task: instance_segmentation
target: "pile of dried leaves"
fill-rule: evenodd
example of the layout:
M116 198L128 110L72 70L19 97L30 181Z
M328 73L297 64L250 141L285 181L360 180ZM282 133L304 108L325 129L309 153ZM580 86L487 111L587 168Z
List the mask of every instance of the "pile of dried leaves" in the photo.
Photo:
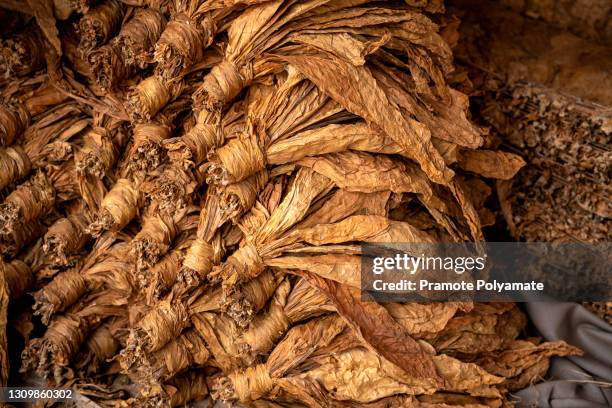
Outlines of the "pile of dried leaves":
M468 120L468 97L447 84L454 68L450 46L456 39L456 23L443 20L440 1L253 0L29 1L25 6L0 0L10 10L0 14L4 26L17 28L0 43L1 100L0 115L0 249L3 259L0 286L1 382L9 376L5 326L25 340L20 369L24 378L40 376L53 386L74 386L80 399L104 406L175 406L207 398L240 402L248 406L505 406L510 392L528 385L545 375L550 357L581 353L563 342L545 343L525 336L526 317L514 304L440 303L379 304L360 298L360 243L483 240L482 227L494 223L494 214L485 206L495 180L510 180L525 163L518 155L498 150L487 133ZM30 304L19 298L28 293L35 299Z

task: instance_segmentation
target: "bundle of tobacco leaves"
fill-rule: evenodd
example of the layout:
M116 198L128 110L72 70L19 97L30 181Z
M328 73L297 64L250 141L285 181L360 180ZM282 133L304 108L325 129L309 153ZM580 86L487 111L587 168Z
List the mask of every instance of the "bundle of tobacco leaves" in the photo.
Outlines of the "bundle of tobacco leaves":
M377 303L360 295L360 246L366 243L483 241L483 228L496 222L490 207L494 186L511 180L526 163L469 118L466 79L456 75L451 48L456 43L457 23L444 17L443 1L291 0L107 0L27 1L25 6L0 0L1 18L16 26L0 43L0 170L0 384L38 383L73 388L80 404L104 406L179 406L205 399L239 402L247 406L506 406L513 392L543 378L551 356L579 355L581 351L563 342L546 343L527 335L525 315L512 303ZM5 338L7 327L15 341Z

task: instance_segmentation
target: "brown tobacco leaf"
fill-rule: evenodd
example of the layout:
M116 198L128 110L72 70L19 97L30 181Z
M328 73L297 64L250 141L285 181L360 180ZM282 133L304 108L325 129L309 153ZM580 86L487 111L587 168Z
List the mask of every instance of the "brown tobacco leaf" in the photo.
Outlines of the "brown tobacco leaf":
M495 398L500 396L497 390L491 387L501 382L502 378L491 375L477 365L469 363L464 363L444 355L436 356L430 356L443 382L439 382L436 378L422 376L414 372L402 370L379 355L365 348L350 348L342 353L328 355L323 359L321 366L301 375L318 382L329 392L331 397L335 399L367 403L398 394L408 394L412 395L431 394L438 390L445 390L463 392L478 396L482 396Z
M394 141L385 135L376 132L364 123L341 125L334 124L301 132L297 136L274 143L267 149L266 156L269 164L281 164L299 160L304 157L351 150L390 154L401 154L402 150Z
M562 341L547 342L540 344L535 344L529 341L520 340L516 340L509 344L507 348L500 352L484 354L477 359L478 364L492 374L498 375L504 378L503 386L510 390L517 390L528 386L541 377L548 371L550 357L557 356L579 356L583 354L581 350Z
M428 334L434 334L440 332L452 318L458 310L465 311L469 311L472 306L470 303L458 303L452 302L423 304L410 302L405 304L397 303L388 303L383 305L393 318L409 332L413 337L420 338Z
M453 355L476 355L480 353L503 349L518 336L525 326L527 317L512 303L494 303L488 304L476 303L471 311L464 313L459 313L450 320L443 330L425 337L438 351Z
M321 277L335 281L342 284L357 288L361 288L361 276L359 272L362 262L360 257L355 255L333 254L320 254L322 255L298 256L293 256L289 255L277 257L266 261L267 266L290 270L295 269L304 270Z
M315 157L305 158L299 161L300 165L312 168L315 171L333 180L338 187L352 191L356 191L368 193L379 191L406 192L412 192L420 194L427 198L433 195L431 184L426 175L418 167L391 157L383 155L376 155L360 152L349 151L340 153L333 153Z
M274 249L286 247L291 247L295 250L298 244L307 244L315 247L330 244L338 244L350 242L400 242L431 243L436 242L429 234L412 227L409 223L394 221L383 216L369 215L352 215L338 222L330 224L320 224L307 228L296 228L277 240L268 244L266 248L270 253Z
M483 176L488 178L492 178L506 180L512 179L516 174L526 163L521 157L515 154L507 152L487 150L461 150L459 156L458 164L463 169Z
M438 386L443 384L443 380L438 374L432 359L407 332L402 326L398 324L382 306L372 301L362 301L359 292L339 283L309 274L305 274L306 279L314 286L318 288L328 295L341 316L345 319L358 335L367 345L389 361L417 378L421 378L431 381L431 385Z
M359 214L385 216L387 213L387 206L391 193L390 191L385 191L370 193L354 192L343 189L338 189L333 194L321 207L307 216L303 221L296 225L296 228L305 228L314 226L317 224L329 224L338 221L346 215Z
M396 105L391 102L385 92L376 81L366 66L354 66L340 59L319 53L311 55L286 55L282 57L296 67L301 72L349 111L362 117L367 121L374 124L395 141L406 153L410 157L419 163L424 172L435 182L446 185L453 177L453 172L445 166L444 161L431 142L431 135L426 126L414 120L403 116Z

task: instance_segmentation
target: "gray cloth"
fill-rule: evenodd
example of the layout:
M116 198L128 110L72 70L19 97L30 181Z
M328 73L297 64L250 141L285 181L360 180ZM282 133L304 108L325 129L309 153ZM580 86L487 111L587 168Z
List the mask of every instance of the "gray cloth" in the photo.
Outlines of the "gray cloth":
M596 316L583 307L575 303L540 302L536 303L527 303L526 308L531 320L543 338L550 341L562 340L583 350L586 355L579 357L552 358L548 381L530 387L515 393L518 407L548 407L555 408L612 407L612 388L605 385L612 383L612 326Z

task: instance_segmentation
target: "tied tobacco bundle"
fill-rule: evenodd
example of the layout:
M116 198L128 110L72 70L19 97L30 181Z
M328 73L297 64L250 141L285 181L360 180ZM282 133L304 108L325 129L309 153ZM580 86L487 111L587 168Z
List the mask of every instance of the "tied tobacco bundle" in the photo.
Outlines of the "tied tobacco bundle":
M133 128L132 135L132 145L127 153L128 161L126 167L125 173L134 174L140 172L151 172L160 166L163 160L163 155L162 142L170 137L170 127L165 125L149 123L147 124L138 124Z
M197 116L195 125L188 130L185 134L178 137L172 138L164 142L164 146L168 151L168 157L176 166L180 166L184 168L189 168L197 166L203 163L207 160L209 153L215 148L221 145L225 137L225 133L223 130L234 118L228 119L228 116L224 116L221 123L221 130L216 125L208 123L209 114L205 112L200 112Z
M8 236L19 228L32 222L45 215L52 209L55 202L55 197L56 191L49 177L43 172L38 172L27 181L16 188L0 205L0 235Z
M143 221L141 230L136 234L130 244L132 253L135 257L136 263L138 269L150 268L158 262L163 255L167 253L172 243L177 236L182 233L186 233L197 226L197 217L188 213L188 208L171 215L160 215L158 214L146 217Z
M174 2L172 10L172 16L155 47L154 59L157 64L157 73L167 79L174 79L182 76L205 59L205 51L212 43L219 29L224 29L239 10L251 4L262 2L262 0L233 0L220 2L215 0L182 0Z
M224 233L232 233L229 231L217 231L223 221L217 221L218 203L215 197L209 190L206 194L202 208L200 211L195 239L192 241L183 258L177 280L182 285L181 289L186 291L202 282L211 271L214 265L218 263L223 254L221 245L222 246L224 238Z
M151 202L150 210L159 212L164 215L171 215L177 212L182 211L192 204L192 197L203 178L201 172L197 169L194 171L188 170L169 164L165 164L156 169L148 180L142 186L143 191Z
M90 221L90 217L88 213L84 211L82 204L76 208L73 213L69 214L67 217L61 218L51 225L45 234L43 248L44 252L51 258L51 262L57 265L68 265L71 258L82 250L91 237L86 231L87 226Z
M94 221L87 227L86 232L94 236L98 236L107 230L114 231L120 231L136 216L142 204L143 198L141 191L139 189L139 184L128 179L119 179L108 193L104 197Z
M323 293L317 289L309 285L305 279L299 279L293 286L287 280L279 285L274 296L269 303L267 310L250 322L248 328L238 341L241 352L247 355L264 355L270 351L278 339L292 326L302 321L334 310L332 305Z
M17 34L11 38L4 40L0 43L0 77L7 79L14 75L18 76L22 76L30 74L43 67L45 62L46 43L38 27L30 25L22 32Z
M323 126L325 122L335 116L337 121L342 119L341 108L332 102L309 81L301 81L301 75L290 69L285 82L276 90L269 90L267 96L265 91L256 95L262 102L254 105L248 104L253 111L247 111L247 122L244 127L243 131L238 130L238 135L232 138L223 146L215 150L210 156L210 162L208 182L221 185L239 182L254 174L266 168L267 160L267 150L276 142L292 135L309 126L313 127L318 124Z
M201 4L207 1L193 0L175 1L171 18L155 46L154 60L158 63L157 69L158 74L166 79L170 79L179 77L186 73L191 67L204 59L204 51L212 42L215 28L214 23L210 18L205 18L202 11L197 10Z
M21 369L24 373L33 369L39 375L47 378L51 376L53 381L57 384L63 384L63 370L67 368L86 340L89 333L96 329L107 318L113 316L122 316L125 312L124 306L127 300L121 292L108 290L94 294L86 301L82 307L54 318L43 337L31 340L22 354L22 365Z
M130 20L122 25L120 32L107 45L96 48L89 53L88 59L97 82L103 89L112 89L137 70L146 68L151 59L153 47L162 32L166 22L164 15L159 11L147 8L148 9L136 9Z
M120 28L124 13L124 7L118 0L103 0L88 11L80 20L78 24L78 29L80 37L79 48L82 54L86 55L95 48L108 42L112 37Z
M97 241L91 253L84 258L76 267L59 273L48 283L33 295L36 302L33 307L35 314L39 314L43 323L48 324L52 316L58 312L66 310L82 298L90 290L100 288L104 283L116 289L127 290L126 285L121 282L121 277L115 281L115 274L128 272L120 269L129 268L130 264L120 258L126 253L125 244L119 242L113 245L114 237L107 235Z
M124 371L141 370L135 363L146 364L152 367L159 366L161 357L178 347L183 347L183 342L188 340L193 343L194 339L176 340L192 323L193 318L200 323L208 316L213 322L206 325L207 329L203 331L198 327L198 331L212 348L207 350L214 354L215 359L232 360L236 364L241 360L234 338L224 331L224 327L233 327L236 332L240 329L233 324L232 319L227 316L222 311L227 308L222 289L217 287L210 293L196 293L173 299L173 293L159 301L143 316L130 333L125 347L120 354L120 363ZM280 280L272 274L265 274L248 282L236 290L236 295L245 305L249 305L253 314L265 306ZM216 344L219 340L218 335L222 337L225 344L232 349L228 355L226 351L221 352ZM155 372L164 373L166 369L161 365ZM174 341L180 342L172 346ZM206 361L202 358L202 364ZM212 346L211 341L215 342Z
M165 346L151 355L149 359L145 359L139 364L134 367L130 374L134 382L140 385L140 394L144 396L150 396L160 393L159 384L167 381L188 368L198 367L202 367L209 362L210 354L206 347L206 344L203 338L195 329L191 328L184 332Z
M129 112L131 117L134 122L141 122L150 121L166 104L180 95L183 90L184 82L180 81L169 82L164 80L161 76L156 75L152 75L141 81L131 92L126 102L126 108Z
M119 150L122 146L125 138L120 122L104 115L95 115L92 129L83 136L82 145L75 153L75 161L77 168L77 172L85 177L90 176L102 178L113 168L118 158Z
M112 40L113 45L120 49L124 60L126 64L144 68L150 60L153 45L159 38L166 24L165 17L160 11L148 8L144 9L136 9L133 18L123 25L121 30L117 36Z

